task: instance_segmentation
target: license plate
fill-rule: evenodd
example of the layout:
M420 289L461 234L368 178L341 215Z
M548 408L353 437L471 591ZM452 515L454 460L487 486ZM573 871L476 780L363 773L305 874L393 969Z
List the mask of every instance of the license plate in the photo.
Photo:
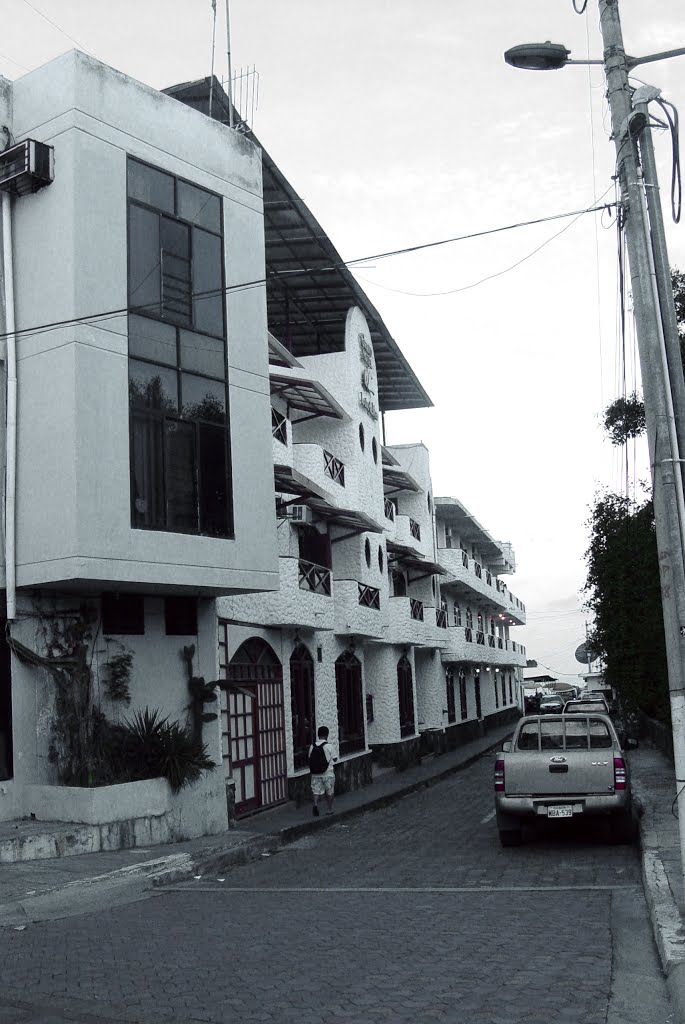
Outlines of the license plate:
M573 817L573 807L570 805L562 805L560 806L551 806L547 808L547 814L548 818L552 818Z

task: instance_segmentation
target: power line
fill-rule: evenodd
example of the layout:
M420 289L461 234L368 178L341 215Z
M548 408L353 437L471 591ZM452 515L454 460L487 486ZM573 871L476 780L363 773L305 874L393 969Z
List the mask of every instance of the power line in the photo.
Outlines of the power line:
M58 25L32 3L28 0L22 0L26 5L53 27L77 46L81 50L82 50L92 57L94 56L86 47Z
M265 277L229 286L223 289L214 289L193 294L194 299L207 298L221 294L230 294L266 284L270 280L287 277L292 274L321 273L335 270L372 259L381 259L465 240L494 234L569 217L577 218L581 215L613 208L616 204L612 203L591 207L584 210L559 214L524 222L520 222L461 236L453 237L347 261L339 261L327 267L302 267L292 271L274 272L269 279ZM129 306L62 320L44 323L14 331L15 336L33 336L66 327L82 324L95 324L129 313ZM156 301L138 309L153 308L160 304ZM0 333L0 339L7 338L9 333Z

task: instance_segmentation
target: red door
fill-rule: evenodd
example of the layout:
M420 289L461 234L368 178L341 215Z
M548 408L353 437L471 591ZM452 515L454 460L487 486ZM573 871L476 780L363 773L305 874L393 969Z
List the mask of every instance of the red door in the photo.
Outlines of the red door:
M222 748L226 775L235 785L235 813L239 817L287 800L287 768L285 748L285 718L284 714L282 668L272 648L260 638L252 638L242 644L227 666L227 623L220 623L220 666L228 685L222 693Z

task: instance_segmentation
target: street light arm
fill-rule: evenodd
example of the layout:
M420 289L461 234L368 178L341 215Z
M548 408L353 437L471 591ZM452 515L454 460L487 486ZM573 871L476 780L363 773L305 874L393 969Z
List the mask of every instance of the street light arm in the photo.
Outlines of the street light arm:
M626 64L629 69L642 64L659 61L665 59L676 56L685 55L685 46L679 48L665 51L658 53L636 58L626 55ZM570 60L566 63L572 63Z

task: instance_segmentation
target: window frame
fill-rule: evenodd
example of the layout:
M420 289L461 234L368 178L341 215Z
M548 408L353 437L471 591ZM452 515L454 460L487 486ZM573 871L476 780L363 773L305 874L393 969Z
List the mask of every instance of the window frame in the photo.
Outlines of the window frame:
M227 331L224 201L221 195L181 176L130 155L127 159L126 186L128 336L131 332L131 317L166 325L173 332L175 361L170 362L172 347L160 355L131 354L129 345L129 383L132 379L131 360L159 372L174 372L176 412L133 405L129 394L129 465L131 528L231 540L235 535L235 519ZM133 206L157 216L160 226L163 218L184 228L189 238L190 324L163 313L162 272L160 258L159 305L152 311L132 305L131 288L132 235L131 223ZM193 256L196 230L217 239L220 254L221 306L221 334L197 322L193 284L197 268ZM187 424L192 427L192 481L185 480L194 508L195 525L171 521L170 497L170 439L173 433L170 423ZM131 169L134 164L163 175L173 182L173 213L166 208L148 203L131 194ZM219 385L224 409L223 422L205 418L184 416L184 390L195 381ZM181 214L180 184L218 201L218 230ZM204 337L220 343L222 348L221 374L187 365L188 334L198 339ZM221 483L225 483L225 499L219 505L210 498L221 489L211 486L215 474L208 469L217 462L211 455L218 445L219 428L224 457ZM152 488L137 496L135 485L141 460L147 460L153 479ZM153 454L139 450L150 444L150 431L154 422L159 424L160 436L156 443L152 437ZM135 507L140 499L153 506L143 513ZM212 530L212 522L220 524ZM140 522L141 514L148 521Z

